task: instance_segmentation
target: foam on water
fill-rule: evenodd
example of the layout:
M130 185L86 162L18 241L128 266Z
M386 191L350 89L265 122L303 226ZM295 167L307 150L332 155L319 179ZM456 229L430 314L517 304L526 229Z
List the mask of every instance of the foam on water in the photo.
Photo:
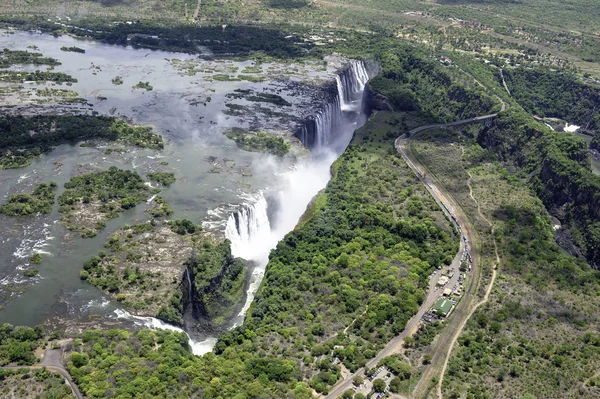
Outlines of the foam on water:
M564 130L566 132L574 133L578 131L580 128L580 126L575 125L571 125L567 122L565 127Z
M156 330L166 330L178 332L186 334L188 337L189 341L188 341L194 355L202 356L202 355L211 351L217 339L212 337L200 342L193 341L187 332L180 328L164 322L156 318L150 317L135 316L122 309L116 309L115 312L116 317L132 321L135 325Z
M13 256L20 259L29 258L33 253L37 253L51 255L51 253L43 248L48 247L50 240L54 239L50 231L50 225L44 223L41 227L37 228L32 225L24 226L23 237L20 244L13 253Z

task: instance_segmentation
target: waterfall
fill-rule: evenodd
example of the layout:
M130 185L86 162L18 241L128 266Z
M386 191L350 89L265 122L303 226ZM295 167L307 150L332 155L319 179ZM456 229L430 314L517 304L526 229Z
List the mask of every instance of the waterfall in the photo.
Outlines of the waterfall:
M239 210L231 215L227 222L225 233L226 237L231 241L231 249L234 256L264 264L268 259L268 251L274 246L270 223L267 213L268 204L262 192L257 193L259 194L247 197L245 202Z
M344 134L355 129L347 129L349 123L356 122L356 114L360 114L363 110L363 96L365 87L370 77L366 64L362 61L352 61L348 67L336 76L337 91L328 102L319 109L302 125L296 135L306 147L317 153L321 151L334 149L335 152L341 152L347 144L349 138Z
M191 277L189 271L189 266L186 266L186 275L188 282L188 300L190 305L193 304L193 299L192 282Z
M342 111L349 111L360 112L362 109L362 96L366 85L369 79L369 74L363 61L352 61L350 67L336 77L337 82L338 94Z
M361 61L352 61L348 67L336 76L337 90L306 122L299 130L296 135L313 154L312 160L305 160L295 166L276 181L277 186L270 197L277 203L276 209L270 211L274 219L269 221L268 203L262 192L245 197L243 205L228 218L224 234L231 242L231 250L233 255L252 262L253 266L245 303L238 315L232 321L234 326L242 323L246 313L252 303L264 275L270 252L284 236L294 229L300 218L315 195L326 186L330 178L330 167L337 157L343 152L353 136L354 131L365 123L363 93L372 71ZM214 341L207 340L201 345L210 345ZM204 351L206 346L201 346L198 351Z

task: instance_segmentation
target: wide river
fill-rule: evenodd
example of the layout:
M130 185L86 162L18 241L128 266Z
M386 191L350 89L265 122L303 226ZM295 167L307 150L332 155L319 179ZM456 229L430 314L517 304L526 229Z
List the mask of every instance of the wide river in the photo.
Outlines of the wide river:
M334 158L318 163L297 145L294 151L305 156L282 158L240 150L222 132L235 127L294 132L300 120L313 113L324 95L319 85L326 81L333 81L344 60L332 59L321 62L256 64L252 61L204 60L195 55L105 45L100 43L34 33L16 32L0 36L0 48L35 51L63 62L53 70L66 73L78 79L72 86L26 83L15 93L3 89L0 105L28 105L23 112L35 113L54 108L56 104L40 104L48 101L39 89L49 88L74 91L91 105L77 105L88 112L125 116L139 124L154 126L163 136L167 145L162 152L129 148L129 153L104 155L104 148L63 145L24 168L0 171L0 200L16 192L30 191L35 183L52 180L58 182L60 195L64 185L72 176L91 170L104 170L113 165L145 173L158 170L174 171L178 180L160 193L175 211L174 218L185 218L222 232L230 215L242 204L262 194L302 200L290 202L292 221L278 227L277 239L291 229L311 198L329 179L328 167ZM107 236L123 225L149 220L143 204L106 223L108 227L92 239L83 239L66 231L60 223L56 204L52 214L26 218L13 218L0 215L0 309L0 323L7 322L17 325L37 325L53 318L84 320L95 314L115 318L118 305L108 300L98 289L78 279L82 264L101 248ZM282 111L271 104L255 104L231 95L237 89L278 94L293 105ZM35 252L43 252L44 260L35 279L24 279L22 270L30 267L28 257ZM242 115L228 112L227 102L249 107L253 111ZM240 74L264 77L264 82L252 82L235 78ZM61 51L61 46L75 46L85 49L85 54ZM353 119L344 129L348 140L358 121ZM150 91L132 88L139 82L147 82L154 88ZM10 69L18 71L41 69L30 66L17 66ZM119 75L124 83L117 86L111 81ZM214 79L214 75L226 76L237 80Z

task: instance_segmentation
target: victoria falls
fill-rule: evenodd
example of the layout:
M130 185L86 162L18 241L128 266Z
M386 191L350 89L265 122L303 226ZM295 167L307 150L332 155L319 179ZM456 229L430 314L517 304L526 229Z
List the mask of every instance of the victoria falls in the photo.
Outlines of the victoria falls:
M594 398L600 394L600 317L597 300L600 290L600 17L594 1L508 0L371 0L10 0L0 3L0 398L91 398L488 399Z

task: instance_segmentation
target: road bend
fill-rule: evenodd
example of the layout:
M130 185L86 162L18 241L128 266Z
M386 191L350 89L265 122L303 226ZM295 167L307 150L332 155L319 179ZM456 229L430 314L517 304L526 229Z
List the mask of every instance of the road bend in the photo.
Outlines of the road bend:
M49 370L60 374L67 382L76 398L79 399L84 399L84 397L73 380L69 373L64 367L62 363L62 358L63 350L62 349L47 349L41 362L39 365L27 366L5 366L0 368L16 370L26 368L32 370L36 370L45 368Z
M472 264L471 277L463 295L438 342L430 366L425 369L413 393L418 394L423 390L428 388L428 383L439 370L446 367L449 354L448 346L452 347L467 321L473 313L473 302L479 283L480 274L478 260L475 232L468 218L452 197L438 186L437 182L426 175L426 171L424 167L407 155L406 147L409 140L421 132L432 129L449 127L483 122L494 119L498 114L494 113L449 123L426 125L411 129L406 140L401 137L396 139L395 144L396 149L449 218L454 217L461 228L462 236L460 240L460 248L451 265L456 271L448 286L452 287L457 282L462 255L466 250L471 254ZM342 380L332 388L326 399L337 399L347 390L352 388L354 378L365 373L366 368L373 368L384 358L401 351L405 339L415 333L419 327L423 316L442 295L442 290L435 290L440 275L430 279L427 295L416 314L410 319L402 333L395 337L372 359L367 364ZM506 103L499 98L502 105L501 112L506 109Z

